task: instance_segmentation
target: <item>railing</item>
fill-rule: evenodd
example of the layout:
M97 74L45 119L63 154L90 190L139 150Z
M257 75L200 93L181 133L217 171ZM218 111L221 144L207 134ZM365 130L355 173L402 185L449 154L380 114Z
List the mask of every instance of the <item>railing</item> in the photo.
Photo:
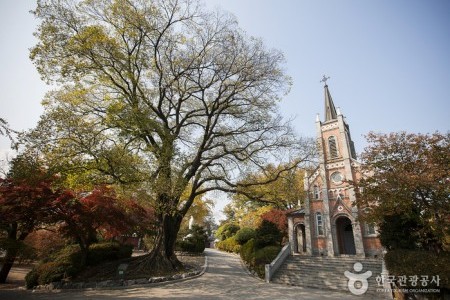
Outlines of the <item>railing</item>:
M270 264L266 264L265 267L265 280L268 284L269 283L273 276L273 275L279 268L290 254L290 243L288 242L282 249L277 256Z

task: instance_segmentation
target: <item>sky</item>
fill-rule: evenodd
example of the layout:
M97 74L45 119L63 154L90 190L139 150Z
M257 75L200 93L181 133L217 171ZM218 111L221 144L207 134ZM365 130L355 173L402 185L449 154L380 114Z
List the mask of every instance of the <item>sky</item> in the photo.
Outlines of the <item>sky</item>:
M293 118L292 125L300 136L315 137L315 117L318 112L323 121L324 101L322 75L329 76L328 85L335 105L340 108L350 126L352 136L358 153L367 145L364 136L370 131L386 133L400 131L417 133L448 132L450 128L450 99L448 91L450 84L450 1L445 0L229 0L205 0L205 9L219 9L228 11L235 16L240 26L248 35L261 38L267 47L281 50L286 57L285 71L292 77L293 85L290 92L280 104L280 112L287 118ZM6 119L13 129L22 130L34 127L43 111L40 103L46 91L50 89L40 78L29 58L29 50L36 42L33 33L38 23L28 11L35 8L35 2L30 0L14 1L0 0L0 108L0 117ZM5 153L9 147L9 140L0 136L0 159L4 159ZM216 207L216 216L221 217L220 211L226 202L220 200Z

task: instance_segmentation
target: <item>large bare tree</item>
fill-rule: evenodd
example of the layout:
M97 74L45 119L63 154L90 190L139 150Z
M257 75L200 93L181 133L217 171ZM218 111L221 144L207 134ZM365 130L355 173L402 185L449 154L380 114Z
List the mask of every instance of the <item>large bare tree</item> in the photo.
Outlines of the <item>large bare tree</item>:
M48 94L44 102L47 109L38 127L42 147L60 160L69 160L73 164L95 169L115 182L127 183L134 180L146 183L150 190L160 225L155 248L149 256L148 262L154 267L179 267L179 262L174 254L174 244L181 221L196 197L212 190L236 191L240 171L263 167L267 162L284 155L298 144L287 122L283 121L277 110L277 103L289 89L290 79L283 70L284 58L279 51L265 48L261 40L248 36L238 28L236 20L232 16L218 11L208 12L195 0L89 0L81 1L59 0L41 0L34 13L42 21L36 33L39 42L31 51L31 57L43 78L59 85L58 89ZM303 157L290 164L296 166ZM187 198L181 196L189 189Z

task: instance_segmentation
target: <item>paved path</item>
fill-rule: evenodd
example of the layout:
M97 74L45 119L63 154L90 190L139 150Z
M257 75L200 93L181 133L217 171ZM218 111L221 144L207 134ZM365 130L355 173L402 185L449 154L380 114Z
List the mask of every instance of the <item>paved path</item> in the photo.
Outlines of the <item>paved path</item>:
M53 292L35 292L20 290L0 290L0 299L4 300L15 299L61 299L65 300L80 299L98 300L109 299L230 299L308 299L316 300L335 299L369 299L365 297L359 297L346 293L335 292L274 284L268 284L247 274L240 264L239 256L210 249L205 250L208 260L208 267L205 273L200 277L178 282L169 282L164 284L112 289L59 291Z

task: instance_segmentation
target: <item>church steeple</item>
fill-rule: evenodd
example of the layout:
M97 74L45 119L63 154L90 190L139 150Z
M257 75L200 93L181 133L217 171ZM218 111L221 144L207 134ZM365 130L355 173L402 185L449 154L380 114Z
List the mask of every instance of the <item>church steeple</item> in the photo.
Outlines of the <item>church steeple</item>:
M336 109L332 100L331 94L330 93L328 89L328 85L325 84L324 88L325 108L325 122L337 119L337 114Z

